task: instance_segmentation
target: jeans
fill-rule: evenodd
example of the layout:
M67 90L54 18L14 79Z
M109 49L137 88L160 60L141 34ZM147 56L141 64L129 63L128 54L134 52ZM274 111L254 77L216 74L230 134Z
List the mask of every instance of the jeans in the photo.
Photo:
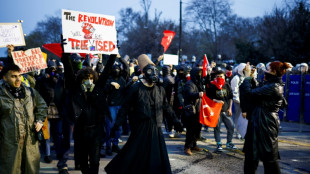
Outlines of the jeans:
M106 143L106 147L109 148L111 147L111 142L114 145L118 145L118 139L120 138L122 131L122 127L120 126L118 130L115 133L115 137L113 139L109 137L112 129L115 123L117 115L118 112L121 107L122 106L109 106L109 108L112 120L111 120L108 118L107 117L106 124L106 137L107 135Z
M227 143L231 142L233 137L234 129L234 125L232 120L230 116L225 112L221 112L220 115L217 125L214 129L214 136L217 143L221 142L220 131L222 121L223 121L225 126L227 130Z
M68 159L68 154L70 147L70 143L72 131L72 127L71 126L67 121L60 119L51 120L51 125L54 125L54 131L52 128L52 135L53 133L53 132L57 134L54 137L53 135L56 153L56 156L58 160L57 166L59 170L64 168L68 166L67 165L66 163Z

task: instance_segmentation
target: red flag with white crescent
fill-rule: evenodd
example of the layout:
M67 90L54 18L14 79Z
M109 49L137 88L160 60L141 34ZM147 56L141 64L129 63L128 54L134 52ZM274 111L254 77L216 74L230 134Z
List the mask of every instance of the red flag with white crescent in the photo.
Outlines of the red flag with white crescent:
M204 78L207 74L207 68L209 64L206 54L204 55L203 66L203 76Z
M164 48L164 51L165 53L171 43L173 38L174 38L175 34L175 32L168 30L166 30L163 32L164 36L162 39L161 44Z

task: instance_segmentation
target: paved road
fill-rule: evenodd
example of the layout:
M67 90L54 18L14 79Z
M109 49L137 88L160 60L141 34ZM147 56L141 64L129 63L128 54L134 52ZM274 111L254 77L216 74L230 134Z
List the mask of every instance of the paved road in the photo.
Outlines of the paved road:
M185 137L185 132L173 139L166 137L166 142L168 150L172 171L175 174L221 174L238 174L243 173L243 164L244 156L241 150L233 151L227 150L224 145L224 151L221 153L215 153L215 143L213 135L213 129L209 129L209 132L202 130L202 135L207 138L207 140L198 142L199 146L208 150L209 152L204 152L194 153L193 156L184 156L183 149ZM310 125L303 125L301 128L299 124L293 123L281 122L282 129L279 135L279 145L281 160L280 162L281 172L285 174L294 173L298 174L303 173L310 173ZM41 168L40 173L50 174L57 173L57 169L56 166L57 162L55 159L51 164L47 164L41 161ZM69 167L69 172L73 174L80 174L81 172L74 170L73 152L71 151L68 163ZM100 173L105 173L104 168L113 156L111 157L101 158L100 165ZM226 144L226 130L223 125L221 131L222 143ZM238 148L242 149L244 141L234 138L233 141ZM260 162L257 174L264 173L262 165ZM121 144L123 146L128 136L121 137L125 141Z

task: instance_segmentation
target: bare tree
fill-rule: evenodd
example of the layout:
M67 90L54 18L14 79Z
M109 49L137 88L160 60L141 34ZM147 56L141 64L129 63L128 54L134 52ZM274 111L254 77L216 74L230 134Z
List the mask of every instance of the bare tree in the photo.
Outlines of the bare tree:
M144 11L145 23L145 25L146 27L149 19L148 16L150 7L152 2L151 0L141 0L140 3Z
M218 54L218 42L217 44L218 30L219 30L222 23L222 22L226 20L229 15L230 17L231 11L230 4L229 0L192 0L189 6L187 6L186 10L188 15L192 16L198 24L200 28L204 31L209 38L207 38L213 42L213 46L212 51L214 55Z

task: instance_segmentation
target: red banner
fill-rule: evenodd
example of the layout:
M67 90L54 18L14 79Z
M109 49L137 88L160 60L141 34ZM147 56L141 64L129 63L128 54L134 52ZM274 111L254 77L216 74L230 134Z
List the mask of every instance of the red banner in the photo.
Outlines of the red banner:
M223 104L221 103L217 103L212 100L206 96L205 92L202 98L200 111L200 115L199 117L200 123L209 127L216 127L219 119L220 114L222 107Z
M209 64L206 54L204 55L203 66L203 76L204 78L207 74L207 67Z
M54 54L60 58L62 57L63 50L62 52L61 44L59 43L50 43L48 44L44 44L42 47ZM79 53L80 56L85 58L86 57L86 53ZM94 57L93 56L92 54L88 54L90 55L90 58Z
M175 32L168 30L166 30L163 32L164 36L162 39L161 44L164 48L164 51L165 53L171 43L173 38L174 38L175 34Z

